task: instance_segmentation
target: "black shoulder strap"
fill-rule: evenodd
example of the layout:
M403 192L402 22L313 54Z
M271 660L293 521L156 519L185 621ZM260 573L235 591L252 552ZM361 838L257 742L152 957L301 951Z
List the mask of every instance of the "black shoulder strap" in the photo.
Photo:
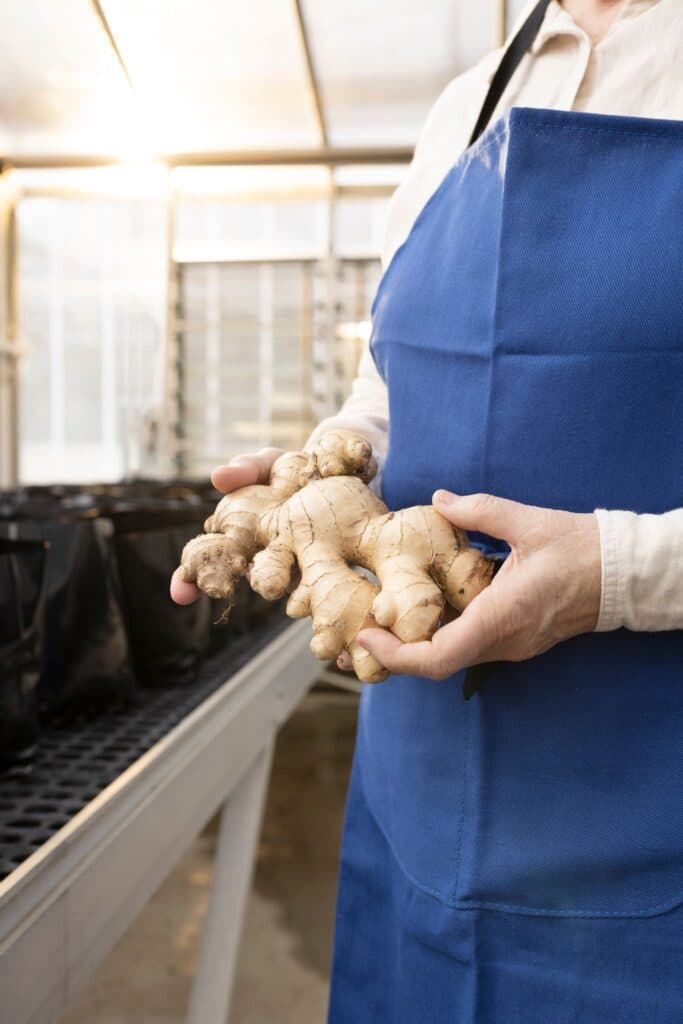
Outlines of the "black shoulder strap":
M493 77L470 139L468 145L471 146L479 137L486 128L505 90L520 62L532 44L541 26L548 6L551 0L539 0L527 19L509 44Z

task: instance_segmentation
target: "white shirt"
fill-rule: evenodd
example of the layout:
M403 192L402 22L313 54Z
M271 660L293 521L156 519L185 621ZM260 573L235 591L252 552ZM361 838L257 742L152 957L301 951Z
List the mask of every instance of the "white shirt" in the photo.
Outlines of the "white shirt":
M628 0L606 35L595 45L557 1L552 1L530 52L525 56L508 86L495 113L493 121L514 106L536 107L683 120L683 0ZM608 630L623 626L637 630L683 629L683 507L662 515L639 515L624 511L596 510L600 531L602 562L602 598L597 630ZM382 257L385 268L408 234L417 215L465 148L501 56L499 49L449 84L435 103L424 126L407 176L392 198L386 224ZM366 348L351 393L340 412L319 425L311 440L333 425L354 430L371 440L381 467L387 448L389 412L387 390ZM534 6L531 2L522 14L513 34Z

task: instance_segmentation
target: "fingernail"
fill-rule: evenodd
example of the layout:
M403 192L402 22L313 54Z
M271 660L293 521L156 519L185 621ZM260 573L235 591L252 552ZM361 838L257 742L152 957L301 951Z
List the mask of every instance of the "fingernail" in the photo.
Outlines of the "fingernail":
M446 490L441 489L433 493L432 502L435 505L439 505L445 507L451 504L459 497L454 493Z
M251 465L251 461L248 457L242 456L236 456L231 459L228 465L231 467L247 468Z

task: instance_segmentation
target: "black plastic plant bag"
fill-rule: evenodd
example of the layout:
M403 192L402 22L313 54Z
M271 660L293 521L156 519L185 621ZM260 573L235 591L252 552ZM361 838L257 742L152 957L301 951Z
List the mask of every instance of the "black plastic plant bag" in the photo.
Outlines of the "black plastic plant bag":
M190 533L183 533L172 564L170 559L167 566L169 574L177 567L184 542L199 533L206 518L212 515L221 496L210 483L199 480L150 481L138 478L132 481L100 486L95 489L101 506L110 514L118 535L158 529L161 521L167 526L175 525L188 527ZM265 622L277 615L283 615L286 601L276 603L267 601L251 590L246 580L242 580L238 585L232 602L214 600L209 603L211 624L208 646L208 657L228 651L233 642L262 627ZM159 598L166 607L167 580L159 577ZM172 611L188 629L192 619L189 613ZM131 635L138 630L129 617ZM139 648L140 638L136 636L135 646ZM138 681L145 685L138 670ZM132 570L133 559L128 564ZM150 678L156 677L154 670Z
M159 572L155 586L159 588L150 598L158 605L159 622L177 623L188 635L196 628L204 635L206 624L205 607L210 621L208 640L203 652L209 657L228 651L233 642L257 630L276 614L282 615L286 602L271 602L252 591L245 578L239 581L233 601L209 600L203 595L198 604L179 609L168 602L168 585L170 576L179 563L183 546L201 531L203 523L214 512L216 503L212 495L198 504L196 498L187 503L178 496L187 485L169 484L160 489L147 504L136 503L134 499L120 501L112 517L118 537L130 535L128 547L132 550L144 543L141 535L158 530L161 522L165 529L176 530L172 537L172 548L165 548L165 562L159 550L160 564L164 565L164 575ZM135 579L135 559L132 553L123 566L121 558L121 550L117 541L119 570L125 595ZM179 677L178 682L192 682L192 670L188 669L167 667L164 660L164 675L169 680ZM128 614L128 623L133 647L139 649L141 644L154 645L154 637L137 637L137 627ZM161 681L153 683L145 683L136 657L136 676L140 685L162 685ZM149 679L161 678L147 658L145 669ZM196 608L197 621L189 608ZM138 541L131 538L134 534L140 534ZM136 601L136 595L132 592L131 601ZM153 662L162 664L156 655Z
M142 478L137 478L133 480L116 483L94 485L87 490L96 501L103 514L114 514L125 509L142 512L154 509L185 511L187 520L194 519L201 523L202 515L207 516L212 512L221 495L210 485L202 486L195 482L177 481L155 481Z
M133 697L135 689L121 600L110 550L107 545L102 524L96 519L97 509L86 497L74 503L47 497L19 503L0 522L0 535L48 541L50 548L43 651L43 670L39 690L41 714L47 718L65 712L89 712L126 703Z
M118 535L155 531L162 521L166 527L182 527L173 540L175 547L173 558L166 563L167 578L160 578L162 606L166 604L167 589L170 576L179 563L182 549L187 541L201 532L203 523L215 510L215 492L209 493L198 505L196 496L188 503L180 497L188 484L167 484L157 491L152 501L144 505L131 500L118 502L117 511L112 517ZM286 598L279 602L268 601L252 590L244 577L238 584L232 600L210 600L202 595L197 610L203 626L205 620L202 606L209 605L210 629L206 652L209 657L228 651L233 642L255 632L275 616L284 614ZM187 610L177 611L173 605L172 615L189 630L193 621Z
M15 765L29 764L39 734L37 692L41 671L41 654L48 546L42 541L0 540L0 770L4 771Z
M202 662L209 648L212 614L209 600L204 595L193 605L181 607L172 602L169 592L170 577L178 564L183 547L198 531L197 512L159 507L150 509L130 509L113 514L114 544L137 683L145 687L187 686L196 682Z

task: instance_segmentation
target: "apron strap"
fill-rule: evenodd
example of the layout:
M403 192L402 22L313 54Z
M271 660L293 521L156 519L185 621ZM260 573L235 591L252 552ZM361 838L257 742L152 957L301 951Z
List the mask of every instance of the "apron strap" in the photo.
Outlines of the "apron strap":
M492 79L476 123L467 146L472 146L486 128L505 90L522 59L532 44L539 31L551 0L539 0L526 20L508 46Z

